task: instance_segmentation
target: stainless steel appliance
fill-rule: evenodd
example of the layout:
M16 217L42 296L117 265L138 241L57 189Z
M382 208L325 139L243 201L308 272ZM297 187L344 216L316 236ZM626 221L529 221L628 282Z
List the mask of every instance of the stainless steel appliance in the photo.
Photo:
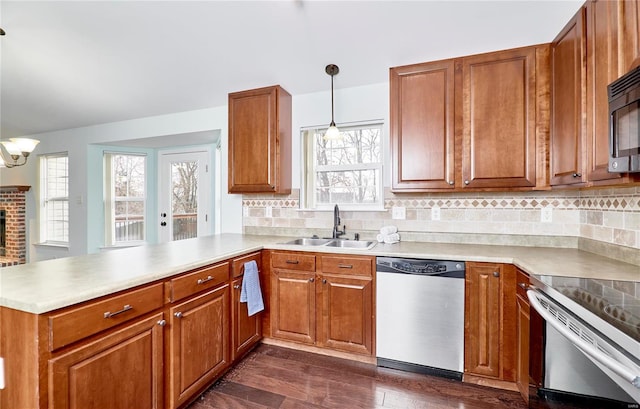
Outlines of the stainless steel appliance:
M464 288L465 262L381 257L377 257L377 324L376 333L377 365L386 367L436 375L453 379L462 380L464 353Z
M609 140L610 156L608 168L610 172L640 172L640 66L608 85L608 92L610 119L610 136Z
M531 306L545 321L545 332L543 350L544 367L542 385L530 395L530 401L535 403L532 407L545 408L554 406L548 401L569 399L573 404L577 401L591 404L595 400L605 407L637 407L640 402L640 300L636 292L639 285L632 282L547 276L531 276L532 285L527 293Z

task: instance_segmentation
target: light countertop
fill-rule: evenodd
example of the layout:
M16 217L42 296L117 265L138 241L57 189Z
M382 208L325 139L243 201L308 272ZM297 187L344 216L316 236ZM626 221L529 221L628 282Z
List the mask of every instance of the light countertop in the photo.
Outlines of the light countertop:
M43 313L168 277L213 263L263 249L295 250L328 253L355 254L466 261L510 263L531 274L591 278L640 282L640 266L629 264L575 249L438 243L404 242L393 244L378 244L370 250L347 249L279 244L292 239L288 237L233 234L223 234L162 244L115 250L96 254L56 259L3 268L0 271L0 306L37 314Z

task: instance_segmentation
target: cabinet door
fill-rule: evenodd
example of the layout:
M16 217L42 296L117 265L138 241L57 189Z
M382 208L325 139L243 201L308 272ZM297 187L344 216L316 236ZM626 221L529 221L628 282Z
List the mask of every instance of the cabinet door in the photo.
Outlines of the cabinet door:
M516 383L521 395L527 403L529 400L529 351L530 321L529 304L526 299L518 295L516 299L517 305L517 354Z
M561 32L552 44L552 81L551 148L551 185L569 185L585 182L586 159L583 150L585 146L585 126L583 118L584 107L585 69L585 42L584 27L585 9L581 9Z
M322 311L319 325L320 332L318 345L341 350L369 355L373 355L373 312L372 279L360 276L339 276L325 275L320 277L321 295L321 306L318 311Z
M522 48L462 58L462 85L460 90L462 105L461 115L462 149L462 172L463 188L503 188L536 186L536 47Z
M486 264L475 264L467 263L466 270L465 336L465 372L474 374L499 378L500 371L501 307L501 288L500 265Z
M619 21L618 42L620 49L620 60L618 66L618 77L626 73L636 66L640 64L640 3L636 0L618 0L617 2L619 9Z
M271 192L276 193L290 193L291 185L291 96L279 86L274 86L229 94L229 173L228 177L229 193Z
M314 344L316 339L316 308L315 273L273 269L272 274L271 316L272 336L278 338L310 344Z
M49 407L55 409L79 408L86 409L94 409L111 408L115 409L146 408L163 409L163 348L162 313L153 316L113 331L97 340L76 348L49 361Z
M391 143L393 166L392 191L418 191L434 189L454 189L454 60L442 61L394 68L390 69Z
M621 179L622 173L608 173L609 147L609 117L607 85L618 78L618 49L617 32L618 2L598 0L586 2L587 23L586 28L588 45L587 66L587 132L589 165L587 177L589 181L597 181Z
M182 405L230 365L230 323L229 300L229 284L223 286L170 308L170 319L168 388L170 407L175 408Z
M261 336L261 323L260 314L248 315L248 307L246 302L240 302L240 298L242 282L242 276L233 281L232 298L232 304L233 308L232 315L232 361L241 356L260 340Z

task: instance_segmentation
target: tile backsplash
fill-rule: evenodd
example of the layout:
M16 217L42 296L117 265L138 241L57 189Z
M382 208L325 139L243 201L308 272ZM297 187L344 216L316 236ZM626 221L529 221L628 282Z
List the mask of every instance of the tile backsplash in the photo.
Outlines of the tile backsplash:
M529 192L484 192L462 193L396 194L385 190L384 211L341 211L342 224L346 225L347 237L351 238L356 231L363 238L374 238L381 227L390 224L397 226L403 241L428 241L563 247L575 247L640 264L640 187L635 187L584 190ZM244 217L243 228L244 233L295 236L330 235L334 216L331 211L312 211L299 209L299 190L294 189L290 195L243 194ZM392 219L391 210L395 205L406 209L406 220ZM435 206L440 209L440 220L432 220L432 210ZM271 207L271 217L267 217L266 207Z

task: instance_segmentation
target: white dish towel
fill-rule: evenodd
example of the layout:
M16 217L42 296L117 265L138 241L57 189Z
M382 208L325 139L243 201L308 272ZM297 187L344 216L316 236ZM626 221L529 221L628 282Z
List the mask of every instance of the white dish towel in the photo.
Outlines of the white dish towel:
M244 264L244 273L240 297L240 302L247 302L248 314L250 316L264 310L264 305L260 286L258 270L256 262L253 260Z

